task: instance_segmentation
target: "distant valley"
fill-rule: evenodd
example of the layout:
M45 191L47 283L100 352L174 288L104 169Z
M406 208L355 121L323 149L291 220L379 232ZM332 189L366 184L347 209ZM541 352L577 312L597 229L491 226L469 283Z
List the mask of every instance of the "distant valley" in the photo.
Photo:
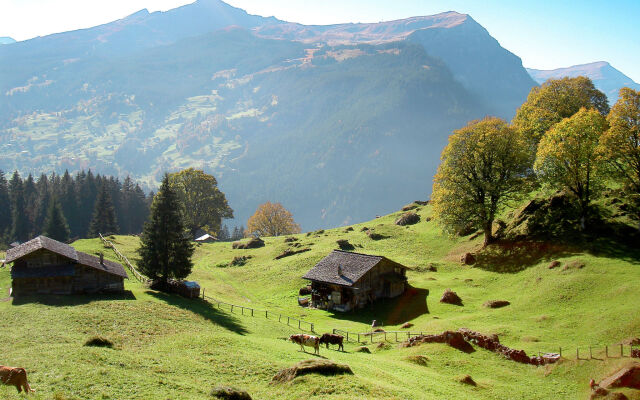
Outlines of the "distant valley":
M453 12L384 23L307 26L252 15L217 0L204 0L163 13L142 11L118 21L88 29L57 34L0 47L0 169L25 173L87 169L123 177L128 175L154 189L163 172L192 166L216 175L241 225L264 200L283 202L305 230L358 222L394 209L397 204L428 197L440 154L450 132L470 120L491 114L510 119L535 84L518 57L501 47L489 33L469 16Z

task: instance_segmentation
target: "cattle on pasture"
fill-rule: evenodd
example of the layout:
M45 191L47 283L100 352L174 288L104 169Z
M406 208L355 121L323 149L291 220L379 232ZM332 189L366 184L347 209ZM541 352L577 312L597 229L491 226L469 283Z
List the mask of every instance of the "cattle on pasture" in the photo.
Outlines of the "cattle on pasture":
M302 351L305 352L307 351L304 348L305 346L314 348L314 354L319 354L319 347L320 339L315 336L304 334L296 334L289 336L289 340L300 345Z
M28 394L30 392L35 392L28 383L26 370L23 368L0 366L0 382L6 385L15 386L19 393L23 390Z
M325 333L320 338L319 344L326 344L326 348L328 349L330 344L338 345L338 350L340 351L344 351L343 343L344 337L340 335L335 334Z

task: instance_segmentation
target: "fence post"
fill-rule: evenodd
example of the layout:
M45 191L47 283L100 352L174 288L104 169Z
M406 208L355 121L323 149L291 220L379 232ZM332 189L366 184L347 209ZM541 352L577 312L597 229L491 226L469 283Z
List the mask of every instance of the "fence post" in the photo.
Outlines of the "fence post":
M233 313L233 309L234 307L232 304L231 306L231 313Z
M301 329L301 322L302 321L298 320L298 328Z
M579 357L579 347L577 347L576 350L576 360L577 360L581 359Z
M395 341L398 342L398 332L395 332Z
M254 311L255 310L251 309L251 314L252 318L254 315Z
M605 348L605 352L606 358L609 358L608 349L608 345L606 345Z
M562 358L562 346L561 348L560 346L559 351L560 358Z
M290 317L287 316L287 325L289 326L290 321Z
M620 358L623 358L623 345L621 342L620 347Z
M311 332L314 332L315 334L314 325L313 323L309 324L311 325Z
M281 318L282 316L280 313L279 316L278 322L281 322Z
M592 356L592 346L589 346L589 349L590 359L594 358Z
M268 310L266 310L265 313L265 318L268 319Z
M357 334L358 339L358 343L360 343L360 333Z
M386 332L385 330L384 335L384 341L386 342L387 341Z
M347 330L346 335L347 343L349 340L349 333ZM335 328L334 330L334 335L335 333Z

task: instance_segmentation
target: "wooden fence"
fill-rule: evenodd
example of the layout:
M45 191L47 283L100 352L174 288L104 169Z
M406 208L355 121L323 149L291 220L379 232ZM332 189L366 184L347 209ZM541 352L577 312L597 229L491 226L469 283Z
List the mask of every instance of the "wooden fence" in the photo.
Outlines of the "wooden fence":
M379 338L378 342L393 342L398 343L407 341L414 336L420 336L424 334L424 332L396 331L373 331L361 333L356 333L338 329L332 329L333 334L338 334L344 336L345 340L363 344L367 344L367 339L372 343L376 343L376 337Z
M253 317L263 317L269 320L276 321L276 320L280 323L284 323L286 322L287 326L293 327L303 331L307 331L315 333L315 325L313 323L271 311L265 310L260 310L249 307L237 305L218 300L206 295L204 289L202 292L202 298L206 301L221 309L224 307L230 310L231 314L239 311L241 315L245 315Z
M125 264L136 279L140 282L145 283L150 281L140 273L137 270L129 261L127 257L122 254L117 248L114 243L104 238L102 234L99 233L99 236L103 243L105 247L111 248L114 252L117 258Z

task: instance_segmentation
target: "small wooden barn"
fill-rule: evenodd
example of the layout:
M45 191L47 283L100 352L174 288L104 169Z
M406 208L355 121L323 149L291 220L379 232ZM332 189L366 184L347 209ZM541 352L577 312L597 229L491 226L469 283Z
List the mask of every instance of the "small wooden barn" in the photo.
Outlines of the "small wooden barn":
M102 256L98 257L78 251L68 245L43 236L41 236L8 250L6 254L6 263L14 263L11 270L12 284L12 295L15 297L38 294L70 294L104 292L119 292L124 291L124 279L128 277L122 265L118 263L106 260Z
M346 311L363 307L381 298L394 298L404 293L407 283L406 272L408 268L385 257L334 250L302 277L311 281L311 305L316 308Z

